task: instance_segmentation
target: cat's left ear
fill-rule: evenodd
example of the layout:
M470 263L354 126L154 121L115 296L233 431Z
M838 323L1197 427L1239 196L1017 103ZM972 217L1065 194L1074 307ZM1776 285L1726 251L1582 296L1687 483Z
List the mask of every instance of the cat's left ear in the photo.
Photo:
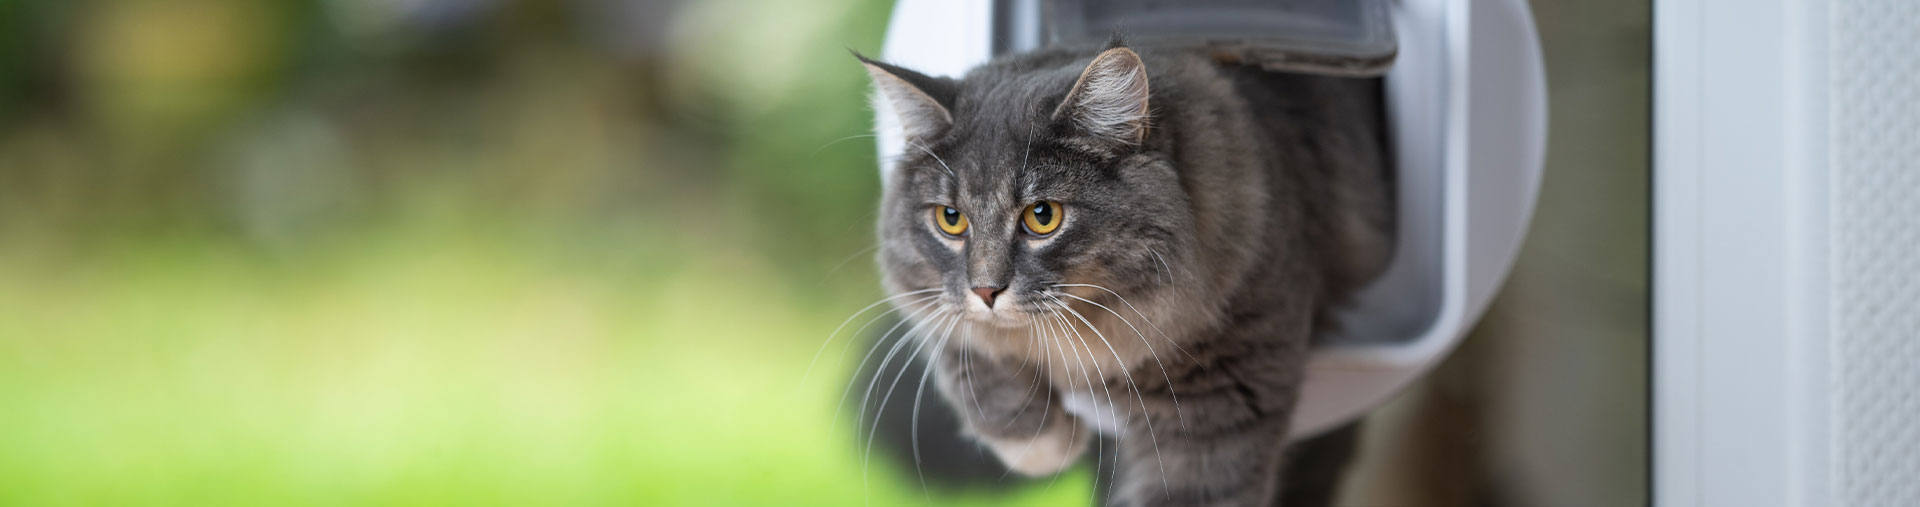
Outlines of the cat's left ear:
M1110 148L1136 145L1145 141L1149 125L1149 88L1146 67L1138 54L1126 47L1115 47L1099 53L1084 70L1069 93L1053 114L1054 122L1068 122L1077 133Z

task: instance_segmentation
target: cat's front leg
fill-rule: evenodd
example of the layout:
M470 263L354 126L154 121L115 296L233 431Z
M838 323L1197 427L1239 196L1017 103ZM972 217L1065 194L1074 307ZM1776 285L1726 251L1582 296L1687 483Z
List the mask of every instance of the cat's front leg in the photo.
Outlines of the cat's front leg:
M1283 446L1284 425L1274 421L1259 421L1235 429L1228 434L1202 438L1170 437L1161 433L1158 443L1131 435L1121 446L1121 479L1109 505L1121 507L1268 507L1273 505L1280 490L1279 478L1284 459Z
M1042 476L1056 473L1075 463L1086 450L1091 434L1061 404L1059 397L1037 367L1001 361L957 347L940 352L935 365L938 390L961 417L965 432L986 445L1005 467L1027 476Z
M1109 505L1130 507L1271 507L1277 500L1285 457L1285 440L1298 392L1303 345L1276 340L1251 343L1222 340L1192 347L1199 364L1170 365L1170 375L1136 374L1144 407L1128 420L1126 437L1121 444L1121 475Z

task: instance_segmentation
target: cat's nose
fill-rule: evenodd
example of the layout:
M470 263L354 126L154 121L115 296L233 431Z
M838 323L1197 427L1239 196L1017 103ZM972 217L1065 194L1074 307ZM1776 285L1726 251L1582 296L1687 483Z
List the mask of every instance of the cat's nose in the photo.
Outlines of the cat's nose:
M1005 290L1005 287L975 287L970 290L980 297L984 304L989 308L993 307L996 296Z

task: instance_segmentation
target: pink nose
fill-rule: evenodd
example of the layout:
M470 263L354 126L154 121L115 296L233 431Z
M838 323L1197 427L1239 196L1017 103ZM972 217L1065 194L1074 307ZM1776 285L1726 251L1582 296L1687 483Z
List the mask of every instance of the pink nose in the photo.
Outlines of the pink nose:
M992 308L997 295L1004 291L1004 287L999 288L989 287L976 287L971 290L981 298L983 302L988 308Z

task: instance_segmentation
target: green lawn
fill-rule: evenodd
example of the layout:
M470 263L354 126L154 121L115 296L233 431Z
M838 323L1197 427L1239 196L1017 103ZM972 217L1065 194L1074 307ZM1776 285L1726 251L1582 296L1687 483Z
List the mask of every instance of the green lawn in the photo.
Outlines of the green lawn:
M818 285L777 273L766 260L729 245L600 242L559 246L527 238L390 232L354 234L298 251L269 251L210 240L128 240L100 246L49 248L25 241L0 242L0 505L341 505L345 504L642 505L920 505L928 503L910 469L875 459L870 487L862 485L862 463L845 420L830 429L835 399L851 365L833 362L834 348L804 383L801 377L814 350L841 319L878 295L865 264L857 262ZM932 498L936 505L1086 505L1085 472L1011 498L979 494Z

